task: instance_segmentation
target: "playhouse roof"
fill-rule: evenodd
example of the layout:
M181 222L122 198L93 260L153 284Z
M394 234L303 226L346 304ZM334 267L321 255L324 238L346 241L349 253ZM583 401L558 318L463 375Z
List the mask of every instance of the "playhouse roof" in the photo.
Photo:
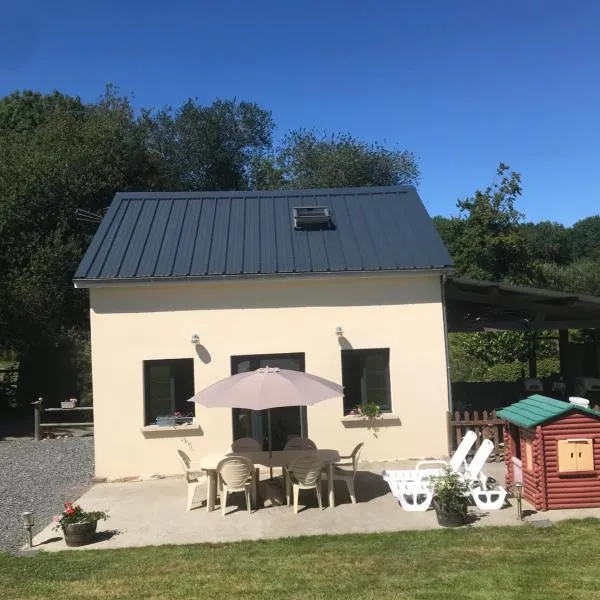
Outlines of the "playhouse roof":
M527 428L535 427L536 426L572 411L582 412L593 416L600 419L600 412L570 403L541 395L537 394L524 399L496 412L497 417L504 419L516 425Z

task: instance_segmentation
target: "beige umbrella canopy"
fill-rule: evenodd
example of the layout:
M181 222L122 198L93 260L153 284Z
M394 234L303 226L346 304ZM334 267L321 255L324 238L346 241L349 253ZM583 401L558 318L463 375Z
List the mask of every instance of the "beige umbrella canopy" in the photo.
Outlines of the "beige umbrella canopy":
M237 374L217 382L193 396L189 401L213 408L222 407L258 410L268 410L269 450L271 452L270 409L289 406L305 406L343 395L343 387L336 383L314 375L303 372L269 367L264 367L256 370Z
M237 374L220 381L199 392L189 400L207 407L218 407L241 408L256 410L261 410L280 407L312 405L323 400L343 395L343 389L341 385L317 376L303 372L269 367L265 367L252 371Z

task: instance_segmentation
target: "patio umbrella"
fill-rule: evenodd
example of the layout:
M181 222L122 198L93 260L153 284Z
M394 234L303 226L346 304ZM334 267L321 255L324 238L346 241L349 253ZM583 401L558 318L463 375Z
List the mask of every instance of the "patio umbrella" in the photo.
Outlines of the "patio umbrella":
M189 401L213 408L219 407L240 408L255 410L268 410L269 450L271 455L271 420L270 409L289 406L308 406L324 400L343 395L343 389L341 385L317 376L303 372L269 367L264 367L256 370L237 374L217 382L193 396Z

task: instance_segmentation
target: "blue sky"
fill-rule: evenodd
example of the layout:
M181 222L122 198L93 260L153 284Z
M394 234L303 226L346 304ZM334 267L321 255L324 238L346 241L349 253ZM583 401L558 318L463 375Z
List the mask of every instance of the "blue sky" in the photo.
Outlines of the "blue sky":
M135 106L177 105L190 96L208 103L217 96L251 100L272 111L280 136L293 127L349 132L360 138L414 151L423 170L420 192L431 214L454 215L456 200L491 182L500 160L523 174L524 195L518 207L532 221L548 219L568 224L600 211L596 177L600 155L600 2L589 0L570 2L547 0L466 1L292 0L146 1L130 0L76 3L70 0L19 2L4 0L0 8L0 96L17 89L58 90L94 101L109 81L119 86L122 92L133 95Z

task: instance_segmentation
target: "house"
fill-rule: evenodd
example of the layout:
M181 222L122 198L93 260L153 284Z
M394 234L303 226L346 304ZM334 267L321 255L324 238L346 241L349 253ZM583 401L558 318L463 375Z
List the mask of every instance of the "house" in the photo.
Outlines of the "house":
M159 193L117 193L74 276L75 286L89 289L92 351L96 476L109 478L178 471L175 448L185 446L198 455L228 451L233 439L250 435L263 442L266 434L266 415L241 409L209 409L187 402L194 392L232 374L265 366L300 369L344 384L346 395L311 406L272 410L272 448L280 448L291 435L308 435L321 447L349 452L357 442L366 441L363 457L368 460L442 456L447 453L448 378L442 278L451 268L451 260L413 186L261 192ZM374 421L350 415L353 407L366 401L378 403L383 414ZM156 426L156 418L177 412L194 414L193 423L164 427Z
M506 485L510 486L519 481L523 484L523 496L538 510L595 507L600 507L600 475L596 469L600 464L600 412L584 406L536 394L498 411L497 416L505 420L504 430L506 475Z

